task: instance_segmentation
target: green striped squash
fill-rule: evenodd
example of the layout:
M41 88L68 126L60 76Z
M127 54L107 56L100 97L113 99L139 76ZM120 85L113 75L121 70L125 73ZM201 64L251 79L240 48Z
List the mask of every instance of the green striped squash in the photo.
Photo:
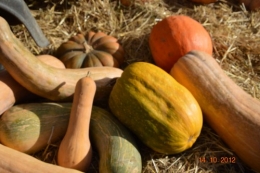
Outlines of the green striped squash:
M24 153L32 154L44 148L49 144L56 142L62 138L65 134L68 124L70 113L71 107L71 103L55 103L48 102L44 103L31 103L19 104L12 107L5 111L0 118L0 143L14 149Z
M116 117L109 112L101 108L94 106L92 110L91 120L90 125L90 139L93 145L98 151L100 159L99 164L99 173L141 173L142 169L142 163L141 156L137 148L137 145L132 133L117 120Z

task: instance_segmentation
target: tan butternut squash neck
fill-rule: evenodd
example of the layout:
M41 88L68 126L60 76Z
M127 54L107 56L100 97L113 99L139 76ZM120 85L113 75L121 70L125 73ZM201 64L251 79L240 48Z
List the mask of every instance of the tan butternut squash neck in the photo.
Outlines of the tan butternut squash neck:
M185 64L192 64L198 68L191 68L187 65L185 68L190 70L194 69L194 73L195 73L201 70L205 70L198 74L208 74L196 79L199 79L204 83L208 82L215 85L210 85L206 87L210 88L212 89L204 90L204 92L209 91L211 92L212 98L219 98L219 96L224 96L222 100L228 110L237 110L238 116L232 116L228 118L234 118L234 120L240 120L245 122L245 120L249 120L250 123L256 123L260 128L260 117L259 119L260 111L260 102L244 91L242 88L235 84L233 80L227 76L218 64L212 57L205 55L201 52L193 52L188 53L184 58L183 56L183 61L188 62ZM194 59L196 56L197 60L195 62ZM242 115L248 115L246 116L240 116ZM195 55L199 54L200 56Z
M59 166L46 163L26 154L17 151L10 148L4 146L0 144L0 155L1 159L0 166L0 172L7 173L55 173L80 173L82 172L72 169L64 168Z
M122 70L117 68L109 67L98 67L79 69L59 69L51 67L43 63L39 60L27 49L24 46L12 33L8 24L4 19L0 17L0 62L16 81L33 93L43 97L54 101L67 100L72 100L72 96L74 92L76 83L79 79L86 76L90 73L90 77L94 79L97 85L97 90L110 84L112 80L116 78L121 76ZM109 94L106 92L101 94Z

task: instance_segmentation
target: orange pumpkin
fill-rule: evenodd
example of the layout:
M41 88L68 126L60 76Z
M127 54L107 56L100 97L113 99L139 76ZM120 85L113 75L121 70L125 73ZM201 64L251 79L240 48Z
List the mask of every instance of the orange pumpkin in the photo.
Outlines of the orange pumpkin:
M61 61L65 64L66 68L74 68L95 67L106 66L119 67L122 63L124 59L124 51L122 47L116 38L108 35L102 32L95 32L91 31L84 34L79 32L77 35L73 36L67 41L61 44L57 50L56 55Z
M260 9L260 0L239 0L239 2L244 4L246 8L253 11L259 9Z
M213 50L212 41L210 36L206 29L197 21L187 16L183 15L174 15L165 18L154 26L151 31L149 40L149 44L151 51L152 55L156 65L160 67L166 71L169 72L174 63L181 57L187 53L192 50L199 50L204 51L212 55Z

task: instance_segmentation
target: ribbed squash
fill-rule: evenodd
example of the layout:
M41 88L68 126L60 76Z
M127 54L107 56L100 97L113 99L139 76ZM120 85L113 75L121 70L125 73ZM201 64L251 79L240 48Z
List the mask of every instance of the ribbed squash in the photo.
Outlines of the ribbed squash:
M99 173L141 173L142 169L142 163L141 156L137 148L136 142L131 132L125 127L109 112L101 108L94 106L92 110L91 120L90 125L90 137L92 144L98 151L100 160L99 163Z
M71 107L71 103L28 103L16 105L4 112L0 118L0 143L9 147L22 152L30 154L34 153L46 147L50 143L56 142L62 138L66 132L69 120L70 113Z
M203 120L201 110L197 102L189 91L177 82L166 72L160 68L152 64L144 62L137 62L128 66L124 71L121 77L117 81L111 92L109 99L109 105L112 112L121 122L138 136L142 142L157 152L171 154L179 153L191 147L194 143L200 134Z
M61 44L57 50L57 57L65 64L66 68L74 68L95 67L106 66L119 67L124 59L124 51L122 47L116 38L108 35L102 32L96 32L90 31L85 34L79 32L77 35L73 36L67 41Z
M170 73L174 76L174 78L188 89L189 89L196 99L201 107L205 120L228 145L243 161L257 171L260 171L260 105L260 101L252 97L241 88L232 80L224 72L213 57L204 52L198 51L191 51L180 59L173 67Z

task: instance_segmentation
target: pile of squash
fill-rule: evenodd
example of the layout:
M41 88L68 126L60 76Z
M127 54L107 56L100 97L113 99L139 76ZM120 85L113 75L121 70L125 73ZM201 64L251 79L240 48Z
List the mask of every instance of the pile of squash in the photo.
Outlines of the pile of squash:
M187 16L177 15L168 17L157 23L151 30L149 44L155 64L144 62L135 62L129 65L123 71L120 67L124 60L124 51L117 39L102 32L89 32L85 34L81 33L71 38L57 49L57 58L49 55L37 58L14 36L5 20L0 17L0 62L6 70L0 72L0 157L4 157L0 163L0 172L14 173L23 172L60 172L67 173L86 172L91 162L92 150L96 149L99 154L99 172L104 173L142 173L142 160L137 143L137 139L158 153L175 154L183 152L192 147L200 135L204 119L240 158L254 170L259 171L260 155L260 132L260 101L253 98L239 87L226 75L213 57L212 41L210 35L201 24ZM57 156L57 165L50 164L37 160L29 155L44 149L48 144L60 141ZM94 105L100 100L107 101L110 110ZM37 167L37 171L30 168Z

